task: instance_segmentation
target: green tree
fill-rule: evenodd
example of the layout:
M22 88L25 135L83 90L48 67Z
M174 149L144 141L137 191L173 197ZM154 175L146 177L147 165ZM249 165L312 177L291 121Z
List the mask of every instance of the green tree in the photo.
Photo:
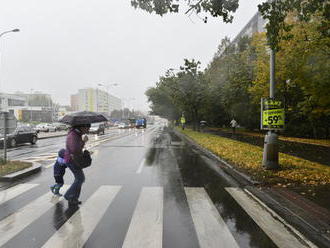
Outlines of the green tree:
M288 122L288 132L294 133L300 135L312 134L315 138L323 134L329 135L329 117L330 99L329 101L330 89L329 75L330 67L329 61L330 53L330 38L323 35L321 30L318 28L325 20L321 14L314 15L309 22L299 20L293 12L287 19L287 24L292 27L285 35L292 35L292 39L283 40L279 43L281 50L277 53L276 64L276 72L277 96L282 96L285 100L287 111L286 117ZM268 96L269 68L269 62L266 44L266 34L255 34L252 43L256 50L257 57L255 65L255 70L256 78L248 91L253 95L254 102L258 102L260 98Z
M164 83L165 78L161 78L159 84L158 82L156 87L149 88L145 93L148 99L148 100L151 104L150 109L151 107L151 114L156 115L158 115L164 118L166 118L170 120L174 120L178 119L180 115L178 109L173 103L169 93L165 86L163 85Z
M277 50L279 47L279 41L293 36L286 36L286 32L292 27L285 22L288 15L293 11L297 11L297 16L300 20L309 21L315 13L321 13L326 21L321 23L318 28L324 32L321 33L325 36L330 36L329 29L330 4L328 0L275 0L271 1L266 1L258 6L263 18L269 21L266 27L269 44L271 48ZM214 17L221 17L225 23L230 23L233 19L233 15L239 6L239 0L186 0L182 1L172 0L131 0L131 4L133 7L142 9L150 13L155 13L161 16L168 13L177 13L183 10L186 14L193 11L197 14L209 14ZM204 22L207 22L207 16L203 18Z
M156 86L147 90L146 94L151 104L152 113L157 114L163 117L167 117L171 119L178 119L181 115L181 113L185 113L187 120L190 120L195 130L199 129L199 123L201 116L201 110L203 109L207 96L208 83L199 68L200 62L193 60L184 59L184 64L177 73L170 69L166 72L165 76L161 77Z
M232 43L227 38L223 39L213 60L205 72L207 76L211 81L210 85L213 89L211 92L211 98L214 99L214 104L219 103L221 104L221 113L224 117L221 124L228 124L231 119L234 118L238 120L241 125L253 129L258 127L258 117L259 117L257 104L253 104L251 101L251 96L248 91L248 89L254 77L253 68L254 51L250 49L251 40L247 37L242 37L237 44Z

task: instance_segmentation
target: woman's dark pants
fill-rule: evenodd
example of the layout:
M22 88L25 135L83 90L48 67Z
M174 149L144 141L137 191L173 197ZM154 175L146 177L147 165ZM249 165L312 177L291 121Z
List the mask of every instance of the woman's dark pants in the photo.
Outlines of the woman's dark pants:
M78 200L80 195L82 185L85 180L85 176L83 170L79 168L73 164L69 163L71 164L67 164L67 167L71 170L74 175L74 179L75 178L73 183L67 191L64 196L65 198L66 199L70 201L71 200Z

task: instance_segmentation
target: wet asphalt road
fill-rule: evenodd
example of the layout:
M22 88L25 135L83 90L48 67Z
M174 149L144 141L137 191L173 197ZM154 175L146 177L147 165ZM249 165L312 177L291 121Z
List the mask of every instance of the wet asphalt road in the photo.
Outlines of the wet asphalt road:
M40 161L44 160L48 157L52 157L52 156L56 155L57 151L65 146L65 136L58 137L43 139L38 140L35 145L28 144L30 143L19 145L14 148L8 148L8 159L13 160L17 159L24 160L24 159L31 160ZM107 130L105 135L89 135L90 142L88 143L93 143L110 138L113 138L122 135L126 130L113 129L109 129L111 130ZM4 152L1 148L0 153Z
M143 130L112 130L102 138L95 141L92 137L90 144L94 143L93 165L85 170L86 180L82 189L81 199L83 203L79 209L68 208L66 201L45 194L49 192L49 186L53 181L51 168L44 168L41 173L18 182L25 185L36 184L33 188L29 189L7 201L6 196L0 197L0 247L108 247L164 247L168 248L183 247L277 247L272 240L234 199L225 188L238 186L233 182L218 175L211 162L186 146L183 142L160 126L153 126ZM10 151L10 156L23 158L43 156L54 153L63 146L65 137L40 140L36 146L23 146ZM65 178L65 183L70 185L73 177L68 169ZM213 220L218 218L219 222L215 223L213 231ZM208 220L203 227L203 220Z

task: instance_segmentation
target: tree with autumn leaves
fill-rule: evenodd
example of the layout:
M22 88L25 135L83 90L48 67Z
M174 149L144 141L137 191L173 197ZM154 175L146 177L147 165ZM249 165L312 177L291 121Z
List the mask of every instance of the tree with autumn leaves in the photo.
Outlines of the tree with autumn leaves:
M307 22L298 20L293 12L287 19L287 25L291 25L291 30L286 34L292 38L280 40L279 45L281 49L277 52L276 63L276 72L277 96L282 97L285 102L287 119L288 123L287 128L287 132L302 136L306 133L313 137L329 136L330 112L330 82L329 78L330 64L330 37L322 34L322 30L318 29L322 23L327 21L322 15L318 14L314 15L311 20ZM253 97L255 103L259 102L261 97L268 97L269 73L269 56L265 44L267 39L264 33L254 35L251 44L255 49L256 53L255 70L256 74L252 84L249 88L249 92Z
M287 133L299 136L318 137L329 137L330 109L330 83L329 76L330 66L329 62L330 50L330 24L328 15L329 7L320 10L320 6L329 6L321 2L313 8L309 5L302 7L299 12L286 7L285 21L279 31L279 37L272 46L276 51L276 80L277 96L284 99L286 106ZM252 129L259 129L260 117L260 98L268 96L269 88L269 54L270 34L268 29L266 33L255 33L252 38L244 37L236 44L232 43L228 38L223 39L213 59L205 70L197 73L199 78L204 78L199 83L198 97L192 97L190 102L184 103L185 97L181 98L170 90L177 92L177 88L167 88L168 97L176 114L172 115L172 119L178 118L182 111L192 112L186 107L192 105L194 99L197 99L198 112L192 118L194 123L198 123L198 120L205 120L216 126L227 124L231 118L236 118L242 126ZM195 90L195 80L183 82L184 89L189 90L188 84ZM175 76L176 80L183 80L179 74ZM148 91L158 91L158 86ZM150 101L154 104L153 99L147 94ZM164 79L168 80L169 75L165 75ZM305 10L305 15L300 12ZM275 0L273 4L279 4Z

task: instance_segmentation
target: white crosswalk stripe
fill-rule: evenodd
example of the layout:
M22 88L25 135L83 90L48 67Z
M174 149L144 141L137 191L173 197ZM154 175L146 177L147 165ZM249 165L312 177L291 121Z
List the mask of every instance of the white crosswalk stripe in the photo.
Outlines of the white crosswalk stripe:
M204 188L193 188L185 187L185 191L193 220L197 234L199 242L201 248L207 248L230 247L232 248L239 247L224 221L218 212L208 195Z
M63 199L60 197L54 197L52 193L50 192L41 196L16 212L8 216L0 222L0 246L1 246L21 231L35 220L37 219L58 202ZM69 187L64 184L63 189L65 190Z
M317 247L309 241L304 238L301 234L299 234L301 242L293 235L283 223L278 220L280 218L275 218L270 212L265 210L259 203L248 196L246 192L242 189L238 188L232 188L228 187L226 189L239 205L241 205L244 210L256 223L272 240L278 247L282 248L311 247ZM298 234L298 231L294 231Z
M39 184L20 184L18 185L17 185L8 189L1 191L0 192L0 204L2 204L8 201L25 192L37 186Z
M122 248L144 247L143 248L162 248L163 226L163 187L146 187L142 189L142 190L135 210Z
M102 217L116 195L119 191L121 187L119 186L106 186L104 185L99 188L86 202L48 241L44 244L43 248L48 248L58 247L65 248L73 247L75 248L82 247Z
M42 247L44 248L53 247L70 248L83 247L97 226L102 221L108 221L103 217L123 186L111 185L101 185L62 226L51 236ZM137 202L123 242L123 248L141 247L146 248L161 248L163 244L164 195L163 187L143 187L141 191ZM184 189L200 248L240 247L204 188L200 187L185 187ZM311 242L298 235L293 235L280 220L280 216L276 216L268 211L242 189L236 188L225 188L233 198L278 247L315 247ZM14 213L6 217L0 221L0 248L48 211L57 203L64 199L60 197L55 197L49 192L32 201ZM0 192L0 197L4 198L0 203L4 203L39 185L37 184L21 184ZM63 192L67 189L68 185L64 185Z

